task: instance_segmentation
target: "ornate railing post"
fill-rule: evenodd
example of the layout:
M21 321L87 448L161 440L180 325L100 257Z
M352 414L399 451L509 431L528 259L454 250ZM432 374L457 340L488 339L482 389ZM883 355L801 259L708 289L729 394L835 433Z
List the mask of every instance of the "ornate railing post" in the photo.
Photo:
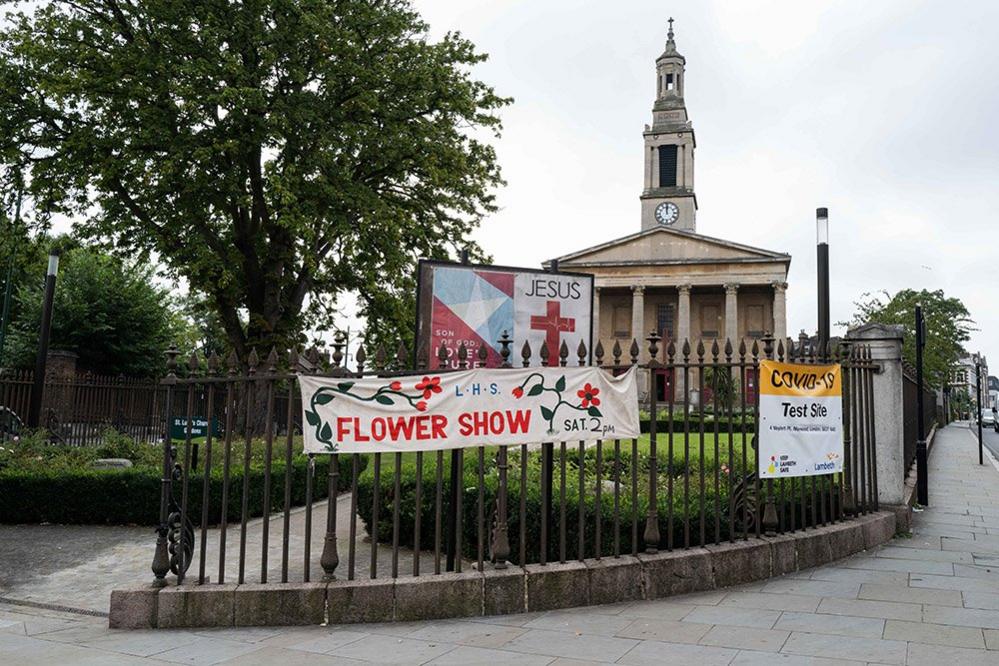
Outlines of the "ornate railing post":
M510 554L510 548L508 530L508 466L507 455L508 451L506 446L500 446L497 453L497 466L499 478L499 488L496 501L496 525L493 533L492 558L496 569L505 569L508 565L507 560ZM501 348L502 368L512 368L510 361L512 340L507 331L503 331L499 341Z
M335 579L335 571L339 564L339 558L336 531L339 465L338 454L334 453L330 455L328 474L327 521L323 549L320 560L320 564L323 570L325 582ZM343 357L343 350L346 343L344 335L341 331L334 339L333 364L332 374L343 377L346 373L346 369L341 364Z
M167 545L169 529L168 519L172 476L171 428L173 387L176 382L176 359L179 353L175 345L166 352L167 360L167 375L161 382L166 388L166 400L165 409L166 415L163 448L163 461L161 485L159 523L157 529L157 538L154 556L151 567L154 577L154 586L162 587L167 584L165 577L170 569L170 558Z
M650 443L649 482L649 498L644 538L647 553L652 554L658 552L658 546L661 538L658 521L658 491L657 420L656 370L662 365L657 358L660 339L658 333L652 332L646 339L649 344L648 348L650 359L648 366L649 374L649 394L650 416L649 429ZM634 365L638 355L636 342L632 348L632 360Z
M767 493L762 521L762 526L766 536L775 536L778 525L778 518L774 500L774 486L772 478L767 478ZM763 349L765 358L769 360L773 360L774 347L774 338L770 332L765 332L763 338ZM759 415L757 410L756 428L757 432L757 447L759 451ZM759 378L757 378L756 400L758 405L760 400Z

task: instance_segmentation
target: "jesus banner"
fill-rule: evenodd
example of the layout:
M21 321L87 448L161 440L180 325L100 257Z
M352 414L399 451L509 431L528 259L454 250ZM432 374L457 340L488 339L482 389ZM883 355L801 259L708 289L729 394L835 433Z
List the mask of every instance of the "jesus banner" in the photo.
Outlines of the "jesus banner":
M616 377L596 367L544 367L515 369L477 369L458 372L405 377L349 379L312 376L299 376L303 407L304 449L306 453L351 453L421 451L489 445L516 445L548 442L632 438L640 435L636 375L634 368Z
M519 353L523 344L529 343L534 361L540 361L541 346L546 343L550 358L557 359L562 342L567 343L573 361L581 340L589 351L591 336L593 276L588 274L538 271L530 269L451 264L424 260L420 262L417 329L418 347L423 350L428 367L440 367L440 348L446 349L446 366L453 369L460 367L456 352L464 344L469 360L496 368L502 363L500 339L505 331L514 343L514 353Z

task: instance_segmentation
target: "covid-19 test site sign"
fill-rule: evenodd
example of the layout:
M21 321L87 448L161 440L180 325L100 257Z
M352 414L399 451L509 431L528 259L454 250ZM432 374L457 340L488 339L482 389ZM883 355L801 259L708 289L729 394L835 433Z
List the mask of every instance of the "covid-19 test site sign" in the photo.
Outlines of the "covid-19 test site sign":
M305 452L310 453L348 453L393 452L448 449L485 445L514 445L564 441L634 438L640 436L636 371L634 367L618 377L596 367L542 367L507 369L479 369L412 376L353 379L299 375L302 396Z
M514 344L510 351L518 355L525 341L530 344L533 359L538 359L542 343L546 341L551 358L556 359L562 342L567 342L573 359L581 339L590 350L592 330L593 275L544 271L531 269L458 264L424 260L420 262L417 308L417 348L424 351L429 368L439 367L438 351L443 343L448 352L448 367L458 368L457 350L464 342L471 364L478 361L480 348L486 348L486 367L498 367L502 364L500 338L505 330Z
M840 364L820 365L802 365L763 360L760 364L759 392L759 477L774 478L817 475L841 472L843 468L842 377Z

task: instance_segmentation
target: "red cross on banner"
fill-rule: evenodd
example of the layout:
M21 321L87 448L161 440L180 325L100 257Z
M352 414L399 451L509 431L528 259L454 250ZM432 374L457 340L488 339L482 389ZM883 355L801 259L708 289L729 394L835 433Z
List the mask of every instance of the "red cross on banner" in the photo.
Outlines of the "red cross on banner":
M551 359L558 359L560 343L560 333L565 332L575 332L575 318L561 318L561 303L557 301L546 301L546 316L531 316L530 321L531 329L545 331L546 342Z

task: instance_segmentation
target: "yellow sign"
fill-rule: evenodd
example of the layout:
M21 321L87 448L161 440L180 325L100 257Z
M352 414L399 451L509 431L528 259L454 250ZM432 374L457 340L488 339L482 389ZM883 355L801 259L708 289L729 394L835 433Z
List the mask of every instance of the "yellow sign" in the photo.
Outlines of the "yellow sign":
M794 364L763 360L760 365L759 396L760 425L758 442L760 457L759 474L761 478L774 478L817 475L841 472L843 461L842 396L842 373L840 364L818 365Z

